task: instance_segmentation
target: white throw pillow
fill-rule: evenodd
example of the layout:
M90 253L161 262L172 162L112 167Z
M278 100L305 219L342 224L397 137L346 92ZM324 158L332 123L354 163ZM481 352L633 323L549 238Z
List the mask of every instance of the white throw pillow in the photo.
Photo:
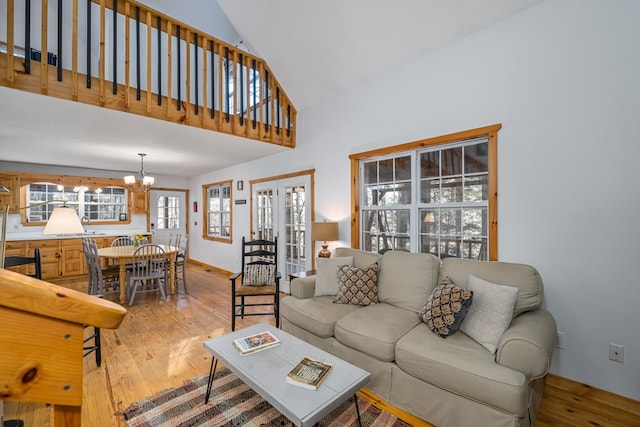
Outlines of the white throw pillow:
M348 256L346 257L320 258L316 258L316 279L314 296L323 296L327 295L334 296L338 294L341 285L338 276L338 266L341 265L353 266L353 256Z
M469 307L467 314L459 329L486 348L492 353L496 352L498 344L502 336L511 323L519 289L515 287L492 283L470 275L468 281L467 288L473 292L473 302Z

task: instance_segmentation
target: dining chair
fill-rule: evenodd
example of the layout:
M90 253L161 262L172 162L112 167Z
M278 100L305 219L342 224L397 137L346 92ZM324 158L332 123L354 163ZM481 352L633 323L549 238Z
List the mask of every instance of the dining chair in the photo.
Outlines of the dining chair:
M122 236L115 238L111 243L112 248L113 247L120 246L131 246L135 245L133 239L127 236Z
M119 271L119 266L115 265L103 266L99 256L96 241L90 238L84 237L82 240L88 274L88 286L87 290L90 295L101 296L111 293L119 293L120 288Z
M243 236L241 260L242 271L230 276L232 300L232 322L231 329L235 331L236 317L264 315L275 315L275 326L279 328L279 288L280 274L277 269L277 237L274 241L262 240L245 241ZM273 310L269 312L246 312L245 307L272 306ZM247 297L253 302L257 297L259 302L246 303ZM272 297L272 302L264 302L265 297ZM239 297L240 305L236 303Z
M111 266L103 267L101 264L97 246L95 240L88 238L82 238L83 247L88 274L88 279L87 294L101 298L107 293L115 293L119 292L119 270L118 266ZM93 333L83 339L83 358L94 352L95 354L96 366L101 367L101 341L100 328L93 327ZM93 326L85 326L85 328L90 328Z
M25 275L39 279L42 279L41 258L39 247L34 249L34 254L32 257L26 256L6 256L4 260L4 268L7 269L13 267L25 266L27 270L31 264L33 266L33 274L28 271Z
M138 293L151 292L158 292L164 301L166 298L166 289L168 282L168 262L162 261L166 258L164 249L161 246L153 244L147 244L139 247L133 252L131 270L127 276L127 286L129 301L129 305L133 304L135 297Z
M187 234L184 238L177 242L175 246L181 249L176 253L175 264L175 289L179 290L180 283L182 283L185 295L187 293L186 272L186 262L188 250L188 241L189 235Z

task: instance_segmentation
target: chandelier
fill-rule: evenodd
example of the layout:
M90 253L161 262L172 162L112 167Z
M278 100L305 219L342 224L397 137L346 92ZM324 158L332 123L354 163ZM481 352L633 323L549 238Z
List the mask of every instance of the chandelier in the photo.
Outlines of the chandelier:
M138 153L141 159L141 168L138 174L140 178L141 182L142 190L147 191L149 187L153 185L155 181L155 177L146 175L144 169L143 160L147 153ZM136 181L136 177L133 175L128 175L124 177L124 182L129 185L134 185Z

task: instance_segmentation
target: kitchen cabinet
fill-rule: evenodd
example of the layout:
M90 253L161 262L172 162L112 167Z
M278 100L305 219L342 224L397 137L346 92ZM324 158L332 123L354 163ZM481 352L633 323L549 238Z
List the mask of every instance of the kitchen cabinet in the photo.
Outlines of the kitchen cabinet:
M83 251L83 248L81 239L60 239L60 260L61 276L65 277L81 275L86 273L86 263Z
M133 189L129 191L131 203L130 204L130 212L137 214L146 213L148 212L148 192L142 191L140 184L137 181Z
M17 209L20 204L20 194L19 190L20 186L20 178L14 175L10 175L0 174L0 185L2 185L11 191L10 193L0 193L0 205L8 204L10 207L10 213L16 213L19 211Z
M42 280L56 279L61 277L61 267L60 240L56 239L50 239L48 240L33 240L25 242L27 246L26 249L27 253L33 253L34 248L40 248L42 273Z

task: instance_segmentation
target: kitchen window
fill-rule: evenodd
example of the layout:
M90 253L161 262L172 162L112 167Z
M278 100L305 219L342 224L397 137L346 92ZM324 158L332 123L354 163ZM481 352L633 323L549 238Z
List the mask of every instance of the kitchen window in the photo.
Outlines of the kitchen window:
M56 201L66 202L67 206L74 208L80 218L86 217L92 222L98 223L119 221L120 214L127 214L127 190L121 187L104 187L92 189L85 186L64 186L59 184L39 182L27 185L27 205L33 205L47 201ZM50 203L26 209L26 221L30 223L47 222L54 208L62 205L59 203Z

